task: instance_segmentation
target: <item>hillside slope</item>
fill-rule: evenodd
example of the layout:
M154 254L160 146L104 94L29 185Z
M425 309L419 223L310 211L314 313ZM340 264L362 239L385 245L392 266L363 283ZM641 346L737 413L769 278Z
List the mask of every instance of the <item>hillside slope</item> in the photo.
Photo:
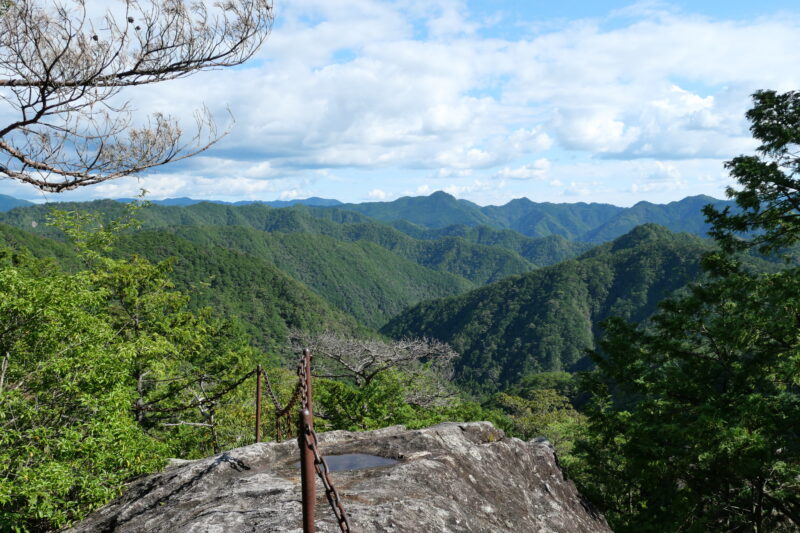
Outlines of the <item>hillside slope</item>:
M216 246L200 246L172 234L160 231L148 231L122 236L114 252L119 258L136 254L153 261L162 261L173 256L176 260L172 277L178 287L190 296L190 307L195 309L207 306L214 308L216 315L239 319L255 342L265 348L275 348L285 345L286 334L291 327L311 331L332 330L355 335L368 335L373 334L350 316L335 307L304 285L283 272L268 261ZM53 259L64 268L71 270L81 269L81 263L73 248L67 244L19 230L0 223L0 244L19 250L29 250L34 256Z
M411 336L427 336L450 343L463 355L457 363L459 380L474 390L495 390L513 383L524 373L578 368L583 364L585 350L592 347L598 322L612 315L635 321L641 320L654 312L658 302L671 292L683 286L698 274L700 256L712 245L694 236L672 233L660 226L646 225L637 228L619 239L593 249L577 259L497 282L460 296L425 302L396 317L383 328L382 332L394 337Z
M0 194L0 212L5 212L18 207L32 206L34 204L25 200L18 199L7 195Z
M371 242L361 240L353 242L342 241L323 235L300 233L265 232L241 227L197 226L179 226L163 229L204 249L218 247L233 250L272 264L312 289L332 304L370 327L379 328L390 318L411 305L432 297L442 297L460 294L476 286L462 277L442 271L432 270L395 254Z
M369 241L424 267L464 277L477 284L482 284L500 279L509 275L531 271L536 265L525 259L514 249L498 246L488 246L457 236L444 235L430 239L417 239L389 226L352 212L330 208L299 206L277 209L262 205L235 206L207 203L200 203L184 207L152 205L138 214L146 228L183 227L208 227L212 226L246 228L271 233L277 232L322 235L346 242ZM0 215L0 221L47 236L56 236L57 232L43 224L51 206L36 206ZM57 209L102 212L109 218L119 217L125 208L121 203L109 201L54 204ZM519 247L545 264L559 260L563 254L578 254L567 246L553 251L550 243L525 242ZM238 240L230 244L236 249Z
M265 346L283 345L289 327L311 331L335 330L351 334L362 333L366 331L357 321L334 306L268 261L216 246L200 246L174 235L159 231L146 231L122 236L116 248L118 255L125 256L139 254L154 262L173 257L177 258L173 276L179 288L189 292L193 307L212 306L219 315L239 318L255 341Z

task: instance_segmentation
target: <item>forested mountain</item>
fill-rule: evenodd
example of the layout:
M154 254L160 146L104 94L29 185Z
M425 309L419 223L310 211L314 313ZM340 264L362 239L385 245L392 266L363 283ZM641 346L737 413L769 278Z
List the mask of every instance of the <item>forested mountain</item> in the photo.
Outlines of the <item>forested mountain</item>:
M183 197L177 198L169 198L161 200L151 200L151 203L164 206L187 206L205 202L218 204L239 206L243 205L260 204L279 208L297 205L318 206L330 207L339 205L343 203L337 200L314 197L304 199L288 200L262 201L244 201L228 202L217 200L201 200ZM115 201L126 203L138 200L133 198L120 198Z
M526 198L514 199L503 206L486 206L481 210L491 218L491 224L497 227L508 228L529 236L540 237L551 235L559 235L572 240L584 240L587 233L625 210L626 209L608 204L586 203L565 204L543 203L535 203Z
M371 202L355 204L350 203L337 206L338 208L361 213L374 219L388 222L398 220L403 220L431 228L441 228L453 225L462 224L470 226L485 225L494 225L492 218L483 213L480 206L465 200L459 200L448 194L441 191L437 191L428 196L410 197L403 197L390 202Z
M175 258L172 277L179 288L191 295L190 307L196 309L210 305L218 315L238 319L259 346L273 349L284 346L288 328L298 328L311 331L333 330L359 335L370 333L354 319L276 267L268 261L213 245L201 246L165 231L144 231L121 236L113 251L116 256L125 257L135 254L153 261ZM64 243L32 234L0 223L0 245L6 245L19 250L29 250L35 257L50 257L68 270L74 270L81 266L74 248Z
M343 210L300 206L278 209L262 205L232 206L205 203L182 207L153 205L139 214L145 228L178 227L242 227L267 232L301 233L323 235L345 242L366 241L374 243L404 258L429 268L454 273L477 283L494 281L511 274L526 272L538 265L551 264L578 254L582 248L565 243L557 247L550 242L527 238L520 235L482 244L473 227L470 232L459 233L411 237L403 232L355 213ZM46 220L49 206L38 206L27 209L20 209L0 215L0 221L47 235L57 235L54 231L41 223ZM103 212L110 218L120 215L124 207L110 200L78 204L68 203L54 205L60 209L78 209ZM520 254L536 259L536 264L527 261ZM491 233L496 230L482 228Z
M30 202L23 200L18 199L10 196L0 194L0 212L4 212L12 209L16 207L21 207L35 205Z
M711 204L717 207L736 206L731 202L700 195L665 204L640 202L628 208L596 203L538 203L525 198L515 199L501 206L481 206L465 200L460 200L440 190L428 196L404 197L393 201L343 204L335 200L316 198L287 201L225 203L179 198L152 201L156 208L148 213L148 223L157 226L182 224L201 225L242 225L271 232L270 224L286 224L287 220L270 213L269 207L298 209L315 218L339 223L384 222L415 238L428 240L445 236L459 236L476 243L488 244L464 228L485 227L497 230L512 230L525 236L537 238L558 235L570 240L594 243L609 241L644 223L657 223L671 230L705 236L708 227L701 212L703 205ZM59 205L112 212L116 209L110 204L131 201L130 199L58 204ZM33 205L28 202L0 195L0 213L18 205ZM306 231L316 224L296 219ZM174 207L185 207L185 211L170 211Z
M287 226L297 228L294 230L319 233L327 221L338 223L365 222L371 219L357 213L333 208L316 208L301 206L279 209L260 204L251 204L238 206L204 202L183 206L167 206L155 204L137 213L145 227L152 228L179 225L192 225L243 226L266 231L276 230ZM43 223L52 209L102 212L109 219L122 216L126 211L125 203L109 200L97 200L90 202L65 202L37 205L0 214L0 221L26 229L31 228L34 221L38 224L35 232L48 232Z
M469 226L462 224L453 225L442 228L428 228L403 220L391 222L392 226L417 239L428 240L438 239L446 236L459 237L471 242L488 246L505 248L516 252L521 256L537 266L546 266L570 259L591 248L595 245L585 242L571 241L560 235L553 235L535 238L526 236L516 231L505 229L499 229L486 226Z
M379 328L390 318L409 306L426 299L460 294L476 286L465 278L443 271L432 270L370 242L362 240L351 242L339 240L324 235L304 233L265 232L237 226L178 226L165 229L157 233L171 232L203 249L212 248L225 248L238 251L273 265L314 290L332 304L370 327Z
M711 204L718 208L729 206L733 207L733 202L720 201L708 196L698 195L667 204L655 204L643 201L618 213L613 217L594 229L583 234L580 240L597 243L609 241L629 231L639 225L647 223L655 223L666 227L672 231L689 233L697 235L705 236L709 227L702 214L702 208L706 205Z
M704 231L700 207L715 200L708 197L695 197L665 205L642 203L627 209L601 204L548 204L519 199L502 206L481 207L440 192L427 197L407 198L393 202L358 204L359 213L350 203L337 207L295 206L277 209L262 204L232 205L205 202L188 205L153 205L139 212L145 229L160 230L147 242L154 243L161 232L173 233L177 253L200 253L211 250L218 255L225 249L235 253L225 256L225 260L270 265L310 288L327 301L368 326L378 329L399 313L421 301L459 295L471 289L575 257L591 247L591 243L571 241L566 237L600 241L651 219L698 234ZM605 311L580 321L587 312L572 299L558 304L565 320L553 333L538 325L536 334L546 339L563 338L563 348L552 348L554 341L519 341L537 354L523 366L490 378L501 383L510 382L513 372L569 368L577 362L592 333L592 323L608 315ZM482 336L477 346L454 324L438 326L450 332L452 339L426 329L419 332L454 342L458 350L480 351L492 360L495 350L503 351L505 332ZM0 219L26 231L56 237L56 232L44 224L50 207L37 205L0 214ZM56 204L57 208L99 211L110 217L119 216L126 207L115 200L97 202ZM569 262L560 265L552 290L581 285L570 281L582 271ZM398 317L388 331L396 334L411 315ZM370 218L402 217L389 225ZM532 275L531 280L546 280L549 272ZM244 320L251 324L253 317L268 319L252 311ZM418 327L414 321L402 327L412 333ZM536 311L544 316L553 311L542 305ZM519 231L549 236L534 239ZM466 327L473 320L462 317L458 320ZM599 251L592 252L575 265L580 265ZM515 323L513 317L505 316L501 322ZM664 294L653 287L656 300ZM504 314L502 306L489 314ZM459 307L446 303L449 313ZM630 290L651 290L633 285ZM494 300L479 293L478 299ZM566 312L573 305L575 313Z
M263 205L233 206L205 203L183 207L152 206L140 212L145 228L184 228L187 238L231 248L268 259L335 302L346 303L343 308L359 318L369 324L380 326L393 314L421 299L456 294L473 287L465 279L478 285L499 280L509 275L527 272L539 265L551 264L578 254L585 246L562 240L529 238L508 230L499 231L487 227L469 228L465 226L434 230L414 226L414 233L423 238L414 238L396 229L355 213L336 209L297 207L274 209ZM337 259L328 265L323 265L327 255L317 252L310 236L304 238L310 256L303 261L315 263L318 267L290 267L300 260L301 248L276 246L276 239L290 239L276 236L276 232L322 236L320 247L332 251L332 240L338 241L339 256L349 249L358 250L347 263ZM36 206L3 214L0 219L21 228L56 237L56 232L44 224L49 206ZM108 217L120 216L125 206L109 200L82 204L55 204L60 209L85 209L104 212ZM360 280L374 288L367 297L363 288L356 288L354 271L374 273ZM387 279L387 272L393 270L405 273L383 286L368 280ZM338 282L323 281L322 277L346 279L351 290L347 290ZM190 228L208 228L206 237ZM409 261L426 268L412 268ZM293 257L281 257L284 252ZM339 268L338 275L330 272ZM386 271L376 277L380 269Z
M428 240L446 236L459 236L476 243L490 244L464 228L486 227L496 230L512 230L525 236L537 238L557 235L572 241L599 243L611 240L644 223L657 223L671 230L705 236L708 227L701 212L703 205L711 204L717 207L734 206L732 202L719 200L706 196L694 196L666 204L640 202L629 208L597 203L538 203L525 198L515 199L502 206L480 206L465 200L459 200L439 190L429 196L405 197L389 202L372 202L357 204L342 204L336 201L318 198L281 202L238 202L232 205L221 202L200 202L186 198L155 201L156 208L148 214L148 222L156 226L182 224L241 225L269 231L271 224L285 225L292 218L283 219L268 211L269 206L302 210L311 217L337 223L384 222L415 238ZM97 201L78 204L63 204L113 212L112 201ZM321 232L316 223L294 219L306 232L311 228ZM169 211L170 207L186 207L185 211ZM504 246L531 260L517 248Z
M634 321L642 320L654 312L659 301L673 291L683 286L697 275L700 256L710 248L709 242L687 234L675 234L660 226L649 224L637 228L612 242L597 247L578 258L479 288L464 295L422 303L390 321L381 331L391 336L427 336L450 343L462 356L458 362L459 380L474 390L491 391L513 383L526 373L578 369L585 361L585 350L592 347L598 322L611 315Z
M704 236L708 229L700 209L707 204L733 207L733 203L715 199L707 196L696 196L662 205L641 202L627 209L609 204L587 203L564 204L537 203L525 198L515 199L502 206L480 206L464 200L458 200L444 192L438 191L427 197L406 197L390 202L380 202L357 204L343 204L336 207L365 214L375 219L391 223L404 221L430 228L442 228L453 225L477 226L482 225L502 229L510 229L530 237L544 237L552 235L559 235L571 240L596 243L605 242L621 235L641 224L648 223L658 223L673 231L682 231ZM408 227L399 222L397 228Z
M63 268L67 270L74 270L80 267L80 261L75 252L74 247L62 242L40 236L6 224L0 223L0 246L5 245L14 250L23 251L27 250L34 256L38 258L50 258Z
M263 204L235 205L175 199L163 202L178 205L153 205L139 212L144 228L172 233L179 251L192 242L192 253L211 250L218 255L224 248L237 253L225 257L235 263L252 260L272 266L314 290L318 295L366 325L378 329L394 316L420 301L458 295L476 287L572 258L591 247L591 243L568 240L576 237L594 241L605 239L652 218L696 234L705 231L699 207L714 200L708 197L696 197L666 205L640 203L629 209L599 204L548 204L519 199L502 206L481 207L440 192L425 197L407 198L391 202L325 207L299 205L276 209ZM58 233L44 223L51 206L37 205L0 214L0 220L27 231L58 238ZM102 212L108 219L122 214L126 207L116 200L55 204L58 209L76 209ZM550 355L538 357L545 370L571 366L577 356ZM582 342L566 341L574 353L581 353ZM584 334L572 334L569 327L563 331L567 338L580 339ZM389 220L400 216L389 224L370 219L370 215ZM548 236L537 238L523 235L520 231ZM244 319L248 323L258 314L252 312ZM577 330L592 332L581 325Z

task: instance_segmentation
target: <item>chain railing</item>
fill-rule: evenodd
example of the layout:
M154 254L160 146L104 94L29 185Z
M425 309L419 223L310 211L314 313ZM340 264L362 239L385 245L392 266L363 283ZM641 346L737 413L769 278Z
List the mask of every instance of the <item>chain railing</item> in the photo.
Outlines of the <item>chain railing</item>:
M316 498L315 482L314 473L320 478L325 489L325 495L337 520L338 525L343 533L351 533L351 527L345 510L330 476L330 470L319 449L318 438L313 426L313 414L311 368L311 354L309 350L305 349L297 370L301 390L300 430L298 434L298 442L301 454L301 473L303 501L304 533L314 533L314 505Z
M255 442L261 442L262 388L262 377L274 409L276 441L280 441L292 434L292 411L299 401L299 415L297 421L297 435L300 457L303 522L304 533L315 533L316 477L319 477L325 490L325 495L336 518L340 530L344 533L353 533L348 517L338 493L332 481L329 468L320 450L319 441L313 422L313 393L311 368L312 356L309 350L305 348L297 365L297 381L291 397L284 407L280 401L267 374L261 365L234 381L227 383L212 395L200 398L186 405L175 407L159 407L159 402L168 399L169 394L146 403L138 402L133 408L139 412L175 413L195 408L209 408L213 411L215 403L223 397L236 389L252 376L256 376L256 407ZM188 381L187 385L208 380L208 375ZM209 424L190 424L205 426Z

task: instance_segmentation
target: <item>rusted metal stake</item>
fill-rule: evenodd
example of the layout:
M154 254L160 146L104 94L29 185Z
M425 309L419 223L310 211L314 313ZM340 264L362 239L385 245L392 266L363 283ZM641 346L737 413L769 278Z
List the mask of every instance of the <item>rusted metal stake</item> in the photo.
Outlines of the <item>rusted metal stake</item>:
M311 380L311 355L309 350L305 348L303 361L305 388L305 409L301 409L298 432L298 442L301 454L302 507L303 511L303 533L315 533L316 476L314 458L314 454L309 445L307 437L313 429L312 385Z
M298 437L301 450L301 471L302 493L303 527L304 533L315 533L316 472L314 466L314 455L308 444L307 436L312 418L311 413L307 410L301 411L300 431Z
M309 428L313 430L313 396L311 368L312 356L309 349L304 349L304 357L305 373L307 396L307 409L310 413L309 424Z
M262 369L261 365L258 365L256 371L256 411L255 434L255 442L259 444L261 437L261 419L262 397L262 384L261 386Z

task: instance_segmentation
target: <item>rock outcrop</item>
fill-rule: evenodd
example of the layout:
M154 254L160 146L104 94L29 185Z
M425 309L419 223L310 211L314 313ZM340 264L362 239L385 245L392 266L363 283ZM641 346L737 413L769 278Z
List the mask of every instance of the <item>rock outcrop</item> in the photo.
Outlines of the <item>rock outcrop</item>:
M398 460L392 465L336 472L332 474L354 530L361 533L387 532L554 533L611 532L603 518L586 503L560 469L550 444L541 439L527 442L505 436L489 423L447 423L420 430L407 430L401 426L361 433L338 431L319 434L324 455L367 454ZM178 462L162 472L133 482L123 495L68 531L72 533L126 533L130 532L185 533L302 532L297 441L291 440L280 443L254 444L202 460ZM324 533L340 531L318 482L317 530Z

